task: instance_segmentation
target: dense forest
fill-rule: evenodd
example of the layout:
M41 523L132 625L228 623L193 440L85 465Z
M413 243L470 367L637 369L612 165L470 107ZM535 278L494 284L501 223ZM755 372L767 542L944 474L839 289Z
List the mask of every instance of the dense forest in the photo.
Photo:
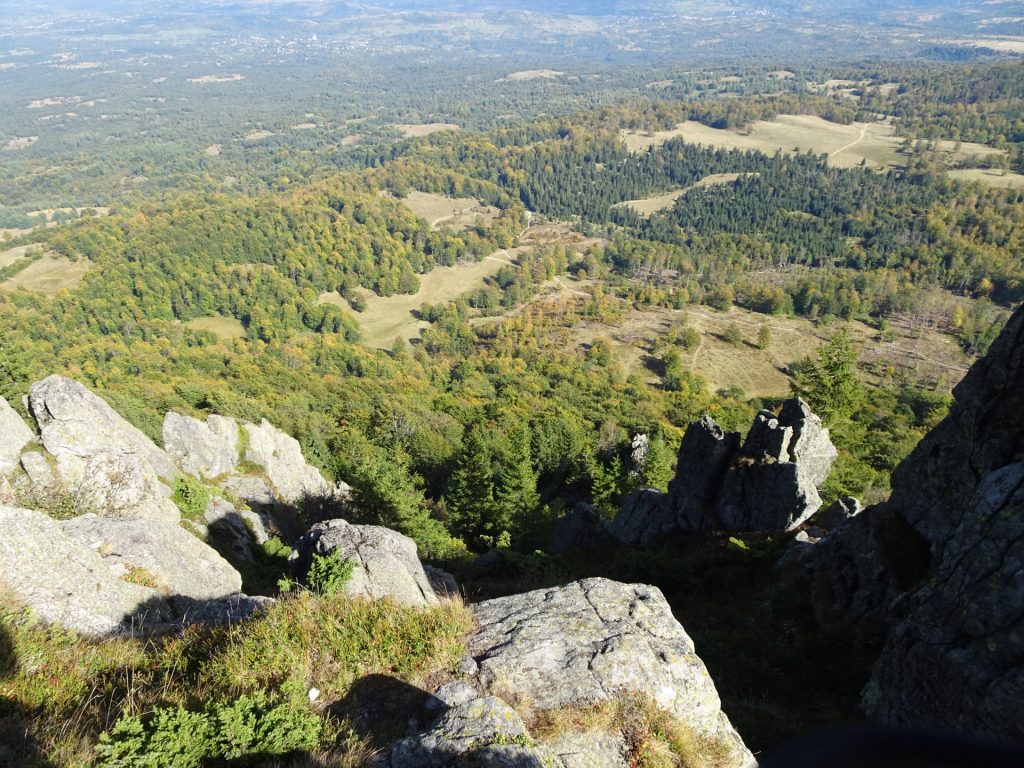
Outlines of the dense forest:
M739 429L763 403L738 391L710 392L700 378L681 367L680 353L694 342L684 319L657 351L654 382L625 369L601 340L567 354L562 338L578 317L614 320L624 306L682 308L695 303L820 319L862 320L879 327L935 290L975 299L976 310L955 317L952 330L971 353L981 352L998 327L998 315L985 307L1018 302L1024 294L1024 192L951 182L926 151L910 157L906 170L839 169L815 154L776 154L702 147L675 138L638 154L622 144L619 128L699 116L684 105L653 105L647 115L630 104L483 133L450 133L359 150L354 168L254 196L223 192L175 194L23 237L93 266L80 286L49 299L21 290L0 293L5 332L2 392L15 403L26 382L59 369L93 385L155 438L159 436L158 414L170 408L268 419L296 435L316 464L357 488L360 515L414 534L426 554L448 558L463 547L513 546L528 552L544 545L554 519L579 500L592 501L608 515L631 487L666 485L682 428L705 412ZM829 416L843 452L827 490L828 496L884 494L889 471L943 409L946 395L893 379L885 387L857 385L853 396ZM359 345L360 292L416 294L420 276L438 266L470 262L517 243L527 213L571 223L598 243L585 248L536 246L455 303L423 307L422 318L432 323L414 347L397 338L389 355ZM410 190L474 199L497 210L497 217L460 231L432 228L401 202ZM555 312L526 304L556 274L586 280L588 297ZM692 189L668 208L644 218L619 203L692 184L714 174L736 174L731 182ZM185 324L209 316L234 318L244 330L244 339L223 339ZM638 475L629 464L629 440L641 432L652 438L651 458ZM350 311L319 300L332 292L348 299ZM811 380L803 395L828 404ZM512 312L496 323L479 324L476 317Z

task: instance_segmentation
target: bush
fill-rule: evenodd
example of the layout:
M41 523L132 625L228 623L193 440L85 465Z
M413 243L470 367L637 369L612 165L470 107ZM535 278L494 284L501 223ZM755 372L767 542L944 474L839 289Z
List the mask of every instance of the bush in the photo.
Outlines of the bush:
M172 499L179 509L183 517L190 520L196 520L204 515L210 502L211 492L209 488L193 478L181 477L174 481Z
M145 724L139 717L123 715L109 732L102 733L97 748L101 766L124 768L197 768L209 759L239 760L251 756L280 755L316 747L319 741L322 724L321 718L295 695L274 702L262 690L250 695L243 695L228 703L211 703L200 713L180 707L159 708Z
M342 591L345 585L350 578L354 569L354 563L348 559L342 557L340 552L336 550L324 555L313 554L312 562L306 578L308 587L313 591L324 596L334 595Z

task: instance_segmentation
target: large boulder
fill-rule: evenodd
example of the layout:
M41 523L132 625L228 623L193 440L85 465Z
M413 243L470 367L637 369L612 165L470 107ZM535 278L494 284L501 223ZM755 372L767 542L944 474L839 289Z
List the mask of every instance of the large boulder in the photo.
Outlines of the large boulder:
M5 533L0 539L0 586L47 623L56 623L83 634L95 636L119 633L170 620L170 608L155 589L126 581L97 552L81 545L63 532L60 524L42 513L11 507L0 507L0 527Z
M610 534L619 542L629 544L649 544L660 540L665 534L679 532L670 496L655 489L642 488L628 494L623 501L619 512L608 527Z
M682 440L678 456L676 474L668 487L677 527L684 531L700 531L715 525L714 511L715 501L730 463L738 452L740 444L740 435L736 433L727 433L709 415L689 425Z
M116 516L149 517L171 521L179 518L178 510L170 499L170 489L160 479L173 479L178 473L169 457L139 430L115 413L108 404L77 382L63 377L52 376L32 384L29 395L29 407L37 422L42 443L56 463L55 481L61 489L81 499L82 508Z
M978 488L969 513L962 518L945 543L934 574L909 599L912 608L891 633L865 693L865 708L871 716L893 724L949 728L978 733L1015 743L1024 742L1024 723L1020 716L1024 693L1024 463L1017 463L989 473Z
M727 433L708 415L689 425L681 443L675 475L666 494L652 489L641 489L627 496L608 531L623 544L650 544L671 533L692 533L710 529L737 531L788 531L797 528L822 506L818 489L824 482L837 455L825 426L801 399L786 400L778 416L769 411L759 412L741 449L739 433Z
M177 525L149 519L119 519L89 515L83 515L63 522L60 527L69 539L96 552L113 572L147 583L166 597L179 596L196 600L211 600L235 594L241 590L241 578L237 571L213 549Z
M257 425L248 423L244 425L248 440L243 458L263 469L279 500L287 504L294 504L307 497L325 498L334 495L335 489L325 480L317 469L307 464L303 455L298 441L278 429L264 419Z
M41 439L48 452L54 456L69 455L85 458L107 453L132 456L145 463L160 477L170 479L177 475L176 469L169 457L138 429L123 419L104 401L77 382L61 376L50 376L30 386L29 399L30 408L39 428Z
M530 736L520 716L500 699L493 697L480 697L454 707L445 712L427 733L399 740L390 748L386 763L389 768L463 768L471 765L498 768L539 768L543 766L560 767L560 762L555 755L537 744Z
M433 606L439 604L439 600L418 557L415 542L402 534L384 527L369 525L353 525L344 520L338 519L316 524L299 539L289 558L295 573L302 577L307 574L314 555L324 556L336 552L355 565L352 574L345 585L346 594L361 595L375 599L390 598L401 604L416 606Z
M205 422L169 411L165 416L162 433L164 448L183 472L192 476L210 479L233 472L238 465L239 441L239 427L233 419L216 415L209 415Z
M656 587L592 578L563 586L485 601L472 607L479 626L466 645L478 665L477 684L485 691L521 697L542 711L609 700L626 690L646 694L701 736L733 747L734 759L729 765L752 766L753 760L722 711L717 691L684 628L675 620L662 593Z
M555 554L563 554L575 549L587 549L609 542L611 537L604 520L592 505L584 503L577 503L572 510L557 521L553 533L549 551Z
M821 507L822 502L817 489L825 480L838 452L830 441L828 431L802 400L794 398L787 400L777 418L771 411L762 411L757 415L739 455L726 474L716 501L715 512L719 525L726 530L793 530L805 521Z
M180 512L170 497L170 489L157 478L147 464L130 455L111 452L105 452L83 458L69 454L58 454L55 464L54 484L72 498L79 514L91 512L113 517L156 519L173 525L180 520Z
M9 476L18 466L21 453L23 449L35 436L33 432L4 398L0 397L0 477Z

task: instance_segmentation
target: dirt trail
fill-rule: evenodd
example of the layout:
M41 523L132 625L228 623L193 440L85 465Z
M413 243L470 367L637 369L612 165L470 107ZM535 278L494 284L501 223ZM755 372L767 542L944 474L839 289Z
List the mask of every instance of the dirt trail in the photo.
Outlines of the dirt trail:
M859 137L855 140L834 151L829 154L829 158L834 157L860 143L866 136L868 125L864 124L861 128Z

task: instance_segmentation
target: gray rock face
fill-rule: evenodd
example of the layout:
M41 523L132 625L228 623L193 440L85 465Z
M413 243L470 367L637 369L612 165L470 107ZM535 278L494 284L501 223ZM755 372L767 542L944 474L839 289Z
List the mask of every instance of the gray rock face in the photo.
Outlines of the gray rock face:
M887 506L899 512L935 551L951 536L965 514L971 509L979 482L991 472L1024 459L1024 309L1018 308L984 358L975 363L965 377L954 389L954 403L946 417L928 433L892 474L892 492Z
M170 491L159 479L176 477L177 471L167 455L140 431L120 417L101 399L76 382L59 376L52 376L31 385L28 403L39 427L41 440L48 453L56 460L55 483L79 499L83 508L115 516L148 517L170 521L179 519L178 509L169 499Z
M1019 717L1024 696L1024 463L1016 463L990 473L977 490L970 513L960 521L943 548L934 576L910 596L911 611L892 631L865 693L865 707L871 716L895 724L954 728L1016 743L1024 741L1024 721Z
M630 765L626 742L620 733L586 732L567 732L545 742L544 746L557 757L565 768L625 768Z
M41 489L56 488L57 480L52 468L44 453L36 451L30 451L21 455L20 463L31 484Z
M204 520L208 535L213 537L221 551L225 551L237 562L252 563L256 561L253 549L254 540L246 524L246 520L237 510L234 505L222 498L213 495L204 516Z
M676 472L667 494L645 488L628 496L608 530L618 541L627 544L649 544L670 533L690 533L714 528L741 531L791 531L820 509L821 499L816 488L823 484L837 455L826 429L803 401L795 397L785 402L778 417L766 410L758 414L741 450L738 433L727 433L708 416L688 426L680 447Z
M448 710L427 733L401 740L392 745L387 760L389 768L442 768L446 766L480 766L490 768L539 768L560 765L555 756L532 740L519 715L499 699L483 696Z
M647 544L660 540L665 534L679 531L669 495L655 489L640 489L629 494L623 501L619 512L609 527L609 532L619 542L631 544Z
M439 601L418 558L415 544L412 539L390 529L369 525L352 525L343 520L337 519L316 524L297 542L289 558L296 573L302 577L307 573L314 554L323 556L336 551L355 564L354 572L344 587L348 595L364 595L374 599L391 598L402 604L416 606L438 606Z
M273 506L277 501L274 492L266 482L260 478L249 476L230 476L221 484L223 488L244 503L257 507L264 508Z
M684 435L678 456L676 475L669 485L669 492L678 528L683 531L701 531L715 524L714 511L715 499L721 486L730 462L739 450L740 438L739 433L727 433L711 418L706 416L697 422L690 424Z
M0 397L0 477L7 477L17 468L22 450L34 438L34 434L4 398Z
M54 456L70 455L85 459L102 454L111 454L136 457L139 462L146 464L157 476L170 479L176 476L177 472L169 457L141 432L118 415L109 405L78 382L59 376L52 376L32 384L29 395L30 408L39 427L41 439L48 452Z
M165 596L176 595L197 600L210 600L224 597L240 592L242 578L217 552L177 525L146 519L116 519L91 515L85 515L62 522L61 528L69 539L96 552L113 572L127 575L139 569L141 577L153 579L155 588Z
M224 626L252 618L257 613L265 610L278 602L272 598L263 596L252 596L239 594L211 600L195 600L179 596L169 597L169 602L178 616L176 623L185 626L192 624L201 624L209 626Z
M559 587L485 601L472 607L480 628L468 640L468 649L479 664L478 682L485 691L510 693L530 700L535 708L542 710L609 700L621 691L637 691L648 695L700 735L731 744L742 744L724 714L714 685L683 627L675 620L661 592L652 586L623 584L603 579L589 579ZM738 748L734 765L753 765L753 760L746 748Z
M244 459L263 468L279 499L284 503L293 504L305 497L328 497L334 495L335 491L315 468L308 465L303 456L298 441L274 427L264 418L259 425L245 424L244 428L249 436Z
M650 440L647 434L636 434L631 442L630 467L629 472L635 476L641 472L645 464L650 448Z
M174 525L180 518L180 511L170 498L170 489L158 480L149 467L132 456L114 453L100 453L86 458L65 454L59 455L56 460L56 485L65 491L72 494L81 513L92 512L114 517L133 517L160 520Z
M82 547L63 532L59 524L42 513L10 507L0 507L0 525L5 533L0 539L0 584L45 622L59 624L83 634L96 636L122 632L133 628L169 620L171 610L155 590L125 581L93 550Z
M816 488L824 482L833 463L838 454L820 420L801 399L793 398L785 403L778 417L766 410L758 414L738 458L727 473L716 501L716 513L720 526L727 530L793 530L817 511L822 503Z
M436 595L441 599L452 599L457 598L462 594L457 581L454 576L445 570L428 565L423 565L424 572L431 587Z
M208 416L205 422L168 411L163 424L163 439L165 450L185 474L210 479L235 471L238 463L239 437L238 424L232 419L215 415Z
M814 516L814 522L828 531L838 527L862 512L863 508L859 500L852 497L844 497L835 501L831 505Z
M604 521L592 505L578 502L571 511L557 521L549 551L555 554L562 554L574 549L586 549L610 541L611 537ZM628 525L624 519L623 526Z
M1024 737L1019 707L1024 694L1024 553L1024 500L1020 491L1024 458L1024 309L1018 307L985 357L974 365L956 388L950 412L893 472L891 499L864 511L829 535L814 548L810 596L822 623L880 621L890 624L888 638L865 693L864 706L873 716L890 723L948 727L1019 743Z

